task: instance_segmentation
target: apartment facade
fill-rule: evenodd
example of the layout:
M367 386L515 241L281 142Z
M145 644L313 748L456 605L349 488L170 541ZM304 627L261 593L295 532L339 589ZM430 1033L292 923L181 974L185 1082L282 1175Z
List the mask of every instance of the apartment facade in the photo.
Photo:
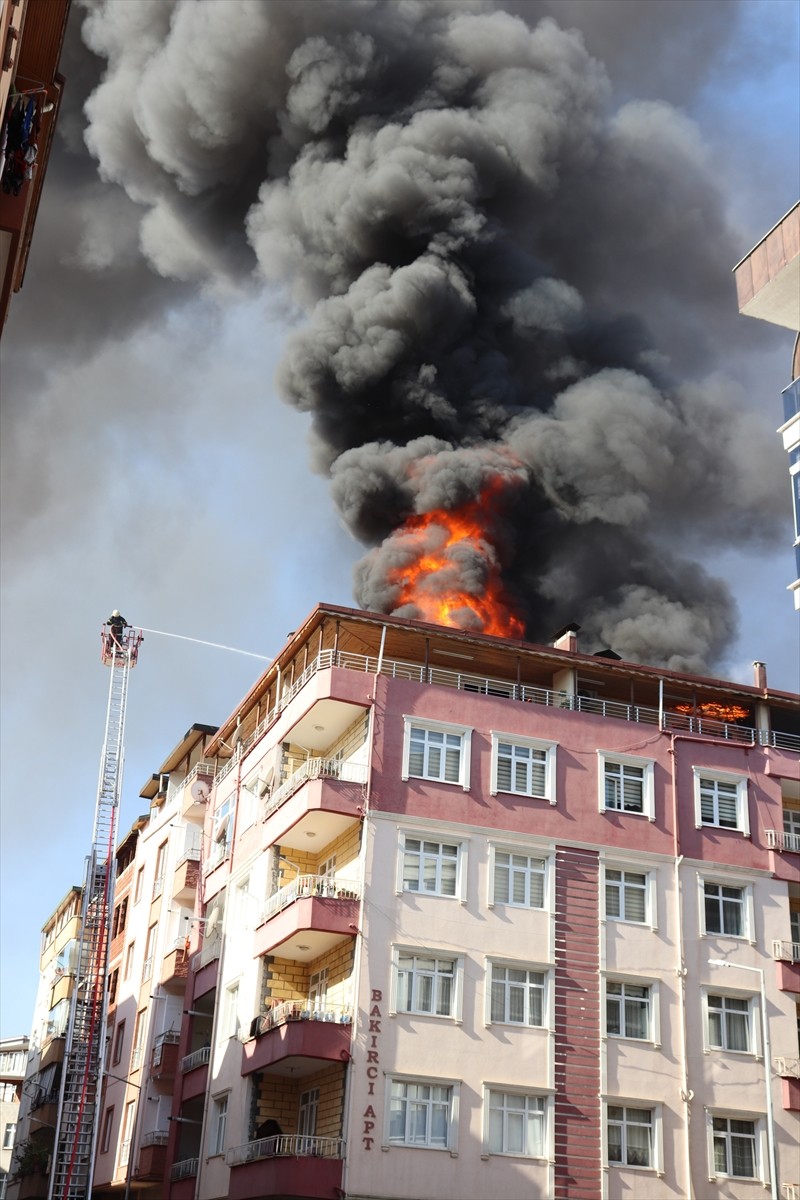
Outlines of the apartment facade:
M29 1040L28 1035L0 1040L0 1200L5 1200L7 1184L18 1119L23 1083L26 1072L28 1058Z
M530 1197L715 1197L797 1196L800 1075L797 1028L800 997L800 713L797 696L769 691L761 663L751 687L660 671L578 651L574 628L548 648L329 606L318 606L203 751L178 806L201 834L185 996L169 1027L179 1029L164 1158L164 1193L174 1200L264 1197Z
M69 890L43 926L40 956L40 975L21 1093L14 1144L6 1192L8 1200L45 1200L48 1194L51 1154L53 1149L70 1006L74 990L81 928L82 887L74 886Z

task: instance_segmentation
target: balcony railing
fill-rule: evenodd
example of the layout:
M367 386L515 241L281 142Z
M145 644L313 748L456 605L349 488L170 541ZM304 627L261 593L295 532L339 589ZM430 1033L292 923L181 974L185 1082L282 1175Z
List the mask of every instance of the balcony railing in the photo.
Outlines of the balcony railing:
M781 961L800 962L800 942L784 940L773 940L772 947L772 954L774 959Z
M157 899L163 892L164 880L164 875L162 874L154 880L152 896L153 900Z
M250 1026L249 1037L259 1037L271 1029L293 1021L314 1021L344 1024L352 1024L352 1008L348 1006L334 1005L319 1006L313 1001L284 1001L268 1011L255 1017Z
M299 899L306 898L341 899L358 899L359 894L355 883L338 878L314 875L300 875L290 883L281 888L269 897L258 919L258 923L261 924Z
M198 776L205 776L212 780L215 772L214 764L206 762L198 762L189 772L184 778L174 783L170 782L167 793L168 803L177 795L183 792L186 787Z
M154 956L151 954L144 962L142 972L142 981L143 983L150 979L152 975Z
M141 1065L143 1050L143 1046L135 1046L132 1050L130 1064L131 1070L137 1070Z
M130 1158L131 1139L129 1138L120 1142L120 1152L119 1163L121 1167L127 1166Z
M201 848L198 846L192 846L187 849L179 859L176 865L176 870L181 867L184 863L191 862L199 862L201 857Z
M790 1183L785 1183L781 1185L782 1194L785 1200L800 1200L800 1183L796 1184Z
M367 783L367 768L365 764L356 764L351 762L313 757L308 759L266 799L263 813L264 819L275 811L301 787L308 780L322 778L334 779L361 784Z
M143 1135L141 1143L142 1147L155 1146L165 1146L168 1141L168 1131L155 1130Z
M763 745L790 750L800 750L800 735L753 728L710 718L651 708L567 693L510 681L384 658L380 663L380 675L452 688L473 693L502 697L522 702L658 726L667 731L685 732L748 745ZM281 696L249 737L239 744L235 753L217 772L215 782L222 780L317 672L335 667L371 674L379 673L379 661L376 657L331 650L321 652Z
M780 851L786 851L796 853L800 853L800 833L791 833L780 830L766 829L766 840L768 848Z
M183 1179L197 1176L199 1167L199 1158L190 1158L173 1163L170 1170L170 1178L173 1183Z
M298 1135L275 1135L230 1148L225 1155L226 1164L232 1167L271 1157L311 1157L342 1158L344 1153L344 1140L339 1138Z
M183 1057L180 1063L180 1069L182 1073L186 1073L199 1067L208 1064L210 1060L211 1049L210 1046L204 1046Z
M774 1065L776 1074L782 1077L787 1078L791 1077L800 1078L800 1057L792 1057L778 1056L774 1061Z
M151 1066L154 1069L159 1067L162 1061L164 1046L178 1043L180 1039L180 1035L179 1031L172 1030L159 1034L155 1040L152 1053Z

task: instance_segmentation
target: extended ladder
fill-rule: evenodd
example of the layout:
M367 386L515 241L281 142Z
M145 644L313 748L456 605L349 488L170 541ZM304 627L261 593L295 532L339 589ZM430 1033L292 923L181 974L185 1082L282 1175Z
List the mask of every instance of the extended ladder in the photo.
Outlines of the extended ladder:
M129 672L136 664L142 633L127 628L116 642L104 626L102 661L111 668L104 743L101 758L92 848L86 862L77 971L68 1024L48 1200L89 1200L98 1124L105 1034L106 986L114 880L114 849L123 770L123 743Z

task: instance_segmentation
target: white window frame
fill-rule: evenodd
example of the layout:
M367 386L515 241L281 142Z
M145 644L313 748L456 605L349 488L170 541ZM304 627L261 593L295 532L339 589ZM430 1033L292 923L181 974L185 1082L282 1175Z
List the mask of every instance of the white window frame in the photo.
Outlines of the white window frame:
M657 874L654 868L643 867L638 863L613 860L603 863L602 882L602 920L639 928L657 929ZM624 897L625 874L644 876L644 920L640 921L623 916L608 915L606 893L607 874L610 871L622 872L622 878L619 883L621 893ZM616 880L611 882L616 886Z
M745 837L750 837L750 831L747 777L737 773L731 773L704 767L693 766L695 813L695 824L697 828L714 829L740 834ZM718 820L708 822L702 819L701 793L703 780L708 780L714 783L732 784L736 786L736 809L737 823L735 827L720 824Z
M5 1122L3 1135L2 1146L2 1150L9 1150L13 1148L17 1121L11 1121L9 1122Z
M437 830L406 830L400 832L396 888L398 895L408 895L426 897L433 897L466 902L467 853L467 843L462 840L443 835ZM456 846L456 874L454 895L439 890L430 891L405 887L404 872L404 862L406 851L406 844L408 840L420 842L420 857L424 856L424 844L428 843L443 846Z
M538 1029L549 1030L551 1026L552 985L551 968L542 964L498 958L487 958L485 962L485 1005L484 1022L487 1027L494 1025L508 1029ZM506 970L526 971L528 975L535 974L543 976L542 991L542 1017L541 1024L535 1024L528 1021L492 1020L492 998L495 967ZM528 990L532 984L528 982L523 985L525 989L525 1009L528 1016ZM504 1008L508 1008L508 981L505 981L506 1001Z
M551 856L544 850L532 849L528 847L492 843L489 847L489 886L487 904L490 909L496 906L505 906L526 911L546 912L551 909L552 861ZM540 860L543 864L542 874L543 894L542 906L516 903L513 899L499 900L495 898L496 860L497 854L505 854L527 858L529 862ZM539 873L534 869L517 868L517 870L526 870L531 874Z
M706 1108L707 1155L709 1167L709 1181L715 1182L720 1179L739 1180L751 1180L762 1183L766 1187L769 1183L769 1156L767 1143L766 1122L763 1114L750 1111L738 1112L726 1108L714 1109ZM746 1121L752 1123L754 1130L754 1149L755 1155L754 1172L752 1176L734 1175L717 1170L714 1151L714 1132L713 1123L715 1119L724 1119L728 1121ZM729 1148L731 1135L729 1129L727 1143Z
M462 1019L463 1003L464 957L440 949L415 946L395 945L392 949L392 974L390 1000L390 1014L395 1015L406 1015L414 1017L431 1017L441 1021L452 1021L459 1024ZM437 962L448 962L453 964L451 1003L451 1011L445 1014L423 1009L399 1007L400 995L400 959L410 956L417 959L433 959ZM436 976L438 980L438 970Z
M100 1140L100 1154L107 1154L111 1146L111 1138L113 1127L115 1108L113 1104L104 1109Z
M404 736L401 778L406 782L411 778L453 786L461 786L464 791L468 791L470 786L470 769L472 728L408 715L404 715ZM447 735L457 736L461 741L458 780L448 780L441 774L436 776L427 774L410 775L411 728Z
M651 1173L660 1177L664 1175L663 1133L663 1113L661 1104L648 1099L625 1097L616 1097L606 1096L603 1102L603 1160L607 1168L620 1170ZM625 1113L623 1120L623 1131L627 1129L627 1110L648 1111L651 1115L651 1161L650 1165L638 1164L630 1164L624 1161L612 1161L609 1156L608 1132L609 1128L609 1108L622 1107ZM626 1147L626 1140L623 1132L623 1154Z
M209 1132L209 1157L220 1156L224 1154L227 1129L228 1109L230 1093L226 1091L217 1095L212 1098L213 1107L211 1116Z
M605 1038L616 1041L630 1041L640 1045L652 1045L657 1047L661 1045L660 1028L660 989L658 980L638 976L622 975L615 972L607 975L604 981L604 993L603 997L604 1007L603 1018ZM607 1005L609 984L647 988L649 992L647 1004L648 1010L648 1035L643 1038L635 1037L626 1033L613 1033L608 1030L608 1016ZM620 998L623 1019L621 1023L624 1027L624 1006L625 998L624 993Z
M386 1076L386 1092L384 1138L384 1147L422 1149L436 1151L448 1151L451 1155L456 1152L459 1102L460 1081L455 1079L410 1075L393 1073ZM392 1112L393 1088L394 1084L405 1085L425 1086L448 1089L449 1093L448 1100L447 1133L445 1145L432 1145L429 1141L424 1143L390 1138ZM441 1102L430 1100L431 1105Z
M548 1160L551 1156L552 1093L546 1090L493 1083L483 1083L483 1112L484 1116L482 1157L510 1157L536 1161ZM534 1100L542 1105L541 1139L541 1153L536 1154L510 1149L491 1149L491 1129L492 1095L508 1097L517 1096L527 1101ZM505 1145L506 1131L504 1127L503 1139Z
M215 866L229 857L231 845L235 803L235 793L230 793L221 802L213 813L212 825L210 865Z
M759 1039L760 1025L760 1002L756 993L707 985L701 989L703 1024L704 1049L707 1053L722 1054L731 1054L759 1059L761 1051ZM712 1009L709 1003L709 997L721 997L723 1001L730 1000L744 1000L749 1004L746 1018L748 1045L747 1049L738 1050L725 1044L727 1040L727 1023L725 1019L724 1003L722 1013L723 1045L712 1044L710 1025Z
M234 981L226 986L222 1000L223 1000L220 1041L226 1041L238 1035L241 1027L239 1016L240 979Z
M123 982L129 980L132 976L133 972L135 949L135 941L130 941L125 950L125 955L122 978Z
M632 817L646 817L650 822L655 822L654 760L628 754L598 750L598 804L600 812L612 812L621 816ZM606 781L606 769L610 766L632 767L642 771L642 811L628 810L622 807L607 806L605 785Z
M492 795L502 794L523 797L528 799L545 800L552 806L557 804L556 787L556 765L557 743L537 738L532 738L491 730L491 756L490 789ZM499 747L500 743L544 753L544 789L542 793L531 790L519 790L513 787L513 779L511 789L500 789L498 782Z
M725 878L718 875L707 876L698 874L698 887L699 927L701 936L712 938L730 938L742 942L754 943L755 920L752 883L738 878ZM743 928L740 934L723 931L710 930L706 928L705 889L706 884L722 888L726 887L738 890L742 893L741 907L743 922Z

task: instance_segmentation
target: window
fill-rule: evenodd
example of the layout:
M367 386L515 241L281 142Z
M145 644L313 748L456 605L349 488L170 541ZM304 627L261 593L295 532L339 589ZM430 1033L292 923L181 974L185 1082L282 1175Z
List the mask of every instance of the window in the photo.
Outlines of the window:
M134 896L134 904L139 902L142 894L144 877L144 868L143 866L139 868L136 876Z
M713 882L703 882L704 900L705 932L740 937L745 935L746 922L745 917L745 889Z
M609 1036L646 1040L651 1039L651 1006L652 1002L651 987L627 982L608 980L606 984L606 1031Z
M126 1104L123 1120L123 1126L120 1144L120 1148L119 1167L126 1167L129 1161L135 1113L136 1101L131 1101Z
M211 1156L224 1154L228 1106L228 1093L213 1099L210 1127L210 1135L209 1152Z
M105 1153L109 1152L115 1107L111 1106L106 1109L103 1117L103 1121L100 1144L100 1152Z
M490 1019L491 1023L512 1024L541 1027L544 1023L546 977L543 972L520 967L491 963Z
M227 988L224 997L224 1002L221 1026L221 1039L230 1038L236 1036L240 1028L238 1011L239 987L238 982Z
M800 810L796 809L783 808L783 831L791 838L796 838L800 839Z
M708 1045L712 1048L730 1051L747 1052L751 1050L751 1004L749 999L733 997L719 994L708 994L706 1000Z
M634 1107L618 1106L609 1104L607 1110L607 1148L609 1164L640 1167L650 1167L654 1166L653 1141L653 1113L650 1109Z
M749 820L747 798L747 778L717 773L694 767L694 776L696 825L738 830L749 836Z
M489 1121L488 1148L491 1154L523 1155L529 1157L544 1157L546 1153L546 1100L544 1096L490 1090L488 1096Z
M114 1038L112 1058L112 1065L118 1064L121 1060L124 1041L125 1027L126 1023L124 1019L119 1022L115 1031Z
M614 811L623 813L645 815L651 820L655 819L654 787L654 766L651 760L625 755L614 755L598 751L599 769L599 811Z
M647 890L648 880L646 874L619 869L605 868L605 914L607 918L636 923L647 923Z
M316 1136L319 1101L319 1088L314 1088L300 1094L298 1108L298 1120L297 1131L300 1138L307 1140L301 1141L298 1152L302 1154L311 1152L313 1148L310 1140Z
M131 1059L131 1070L135 1070L140 1067L143 1053L147 1021L146 1023L147 1009L142 1009L137 1012L134 1029L133 1044Z
M213 820L212 845L210 860L212 864L220 862L228 856L231 831L233 804L233 796L229 795L220 805L214 814Z
M327 996L328 976L328 971L326 967L310 975L308 992L309 1004L313 1011L320 1011L324 1010Z
M2 1145L2 1149L7 1150L13 1147L16 1126L16 1122L7 1122L4 1127Z
M517 853L495 849L493 855L493 874L492 903L507 904L515 907L543 909L545 900L545 877L546 863L544 859Z
M719 1174L745 1178L757 1178L757 1168L756 1122L750 1120L740 1120L734 1118L713 1116L712 1124L714 1171Z
M556 744L536 739L514 737L492 731L491 794L500 792L536 798L546 799L552 804L556 803L555 784Z
M389 1140L391 1144L430 1148L447 1148L449 1144L453 1086L431 1082L399 1080L393 1079L390 1086L389 1127Z
M116 1002L118 984L119 970L115 968L108 977L107 987L108 995L108 1003L109 1007L113 1006Z
M161 895L163 888L166 864L167 848L168 843L165 840L158 848L155 866L155 874L152 897L154 900Z
M131 977L135 948L135 942L130 942L126 949L124 968L123 980L127 980Z
M403 1012L453 1017L455 1009L456 975L456 959L400 953L397 960L397 1010Z
M114 909L112 925L112 938L116 937L124 931L126 924L128 898L126 895Z
M459 857L459 845L455 843L444 843L405 836L403 840L402 890L444 896L457 896Z
M462 727L436 722L422 723L405 716L405 731L402 779L421 778L435 781L459 784L467 791L469 786L469 764L471 740L471 731Z
M148 928L145 949L145 959L142 971L142 982L146 982L152 976L157 927L155 923Z

